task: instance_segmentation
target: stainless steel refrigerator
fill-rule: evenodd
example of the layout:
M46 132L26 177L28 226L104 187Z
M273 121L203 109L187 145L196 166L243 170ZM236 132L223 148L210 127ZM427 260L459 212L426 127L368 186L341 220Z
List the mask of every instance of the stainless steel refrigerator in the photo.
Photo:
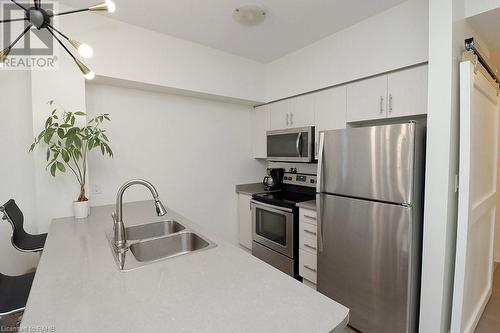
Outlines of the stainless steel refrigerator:
M322 293L350 308L350 325L363 333L381 333L418 332L418 307L420 288L422 223L423 217L423 192L425 157L425 122L408 122L406 123L328 131L320 134L317 187L318 233L318 262L317 289Z

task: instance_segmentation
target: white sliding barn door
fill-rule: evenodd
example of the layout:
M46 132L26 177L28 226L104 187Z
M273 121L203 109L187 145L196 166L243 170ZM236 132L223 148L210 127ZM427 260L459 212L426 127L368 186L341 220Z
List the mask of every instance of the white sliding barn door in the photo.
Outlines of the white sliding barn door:
M460 63L460 134L459 199L455 272L451 329L451 333L473 332L491 295L493 267L493 255L497 183L497 168L499 105L496 87L479 71L475 72L473 64L469 61Z

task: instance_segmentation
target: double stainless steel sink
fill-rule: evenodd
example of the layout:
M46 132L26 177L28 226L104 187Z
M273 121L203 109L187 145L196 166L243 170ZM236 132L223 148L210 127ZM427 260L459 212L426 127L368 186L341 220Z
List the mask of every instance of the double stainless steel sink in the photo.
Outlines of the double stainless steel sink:
M167 259L210 249L218 246L213 242L191 230L175 220L165 220L167 221L156 222L128 227L125 230L128 248L124 251L116 251L113 245L113 232L106 233L109 242L116 262L121 271L128 271L155 262Z

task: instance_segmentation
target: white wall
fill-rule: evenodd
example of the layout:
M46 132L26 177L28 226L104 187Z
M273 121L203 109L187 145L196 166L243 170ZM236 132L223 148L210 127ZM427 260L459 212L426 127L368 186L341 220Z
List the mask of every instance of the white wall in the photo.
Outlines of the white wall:
M459 122L459 64L464 47L464 38L473 37L482 40L465 21L465 0L431 0L429 11L429 89L426 182L423 251L422 282L420 311L420 332L430 333L437 332L449 332L450 326L455 257L458 196L455 190L455 176L458 172ZM482 47L488 52L487 44Z
M5 71L0 82L0 90L2 94L2 102L0 110L0 140L2 144L0 160L0 172L1 176L0 187L0 206L13 197L25 216L25 228L28 232L36 233L37 227L34 170L34 160L32 155L27 153L32 140L32 118L30 98L30 73L22 71ZM11 275L17 275L22 274L36 265L38 255L23 254L16 250L11 244L12 228L8 222L0 219L0 273Z
M61 53L58 71L32 71L31 78L31 108L33 113L32 138L43 130L46 118L50 115L52 109L46 103L53 99L59 107L73 112L80 111L85 112L85 81L78 69L70 58ZM73 216L72 202L78 198L79 186L72 174L59 175L54 179L46 169L46 145L39 145L34 152L35 197L37 202L37 211L38 231L47 232L52 219L58 217Z
M410 0L402 4L370 18L266 65L265 81L266 91L266 100L270 101L361 78L427 61L428 57L428 0Z
M94 58L85 61L94 71L98 75L132 81L206 94L244 100L262 102L264 94L263 79L264 68L261 63L227 53L195 43L176 38L112 19L112 15L97 15L88 13L78 16L78 21L71 16L65 16L58 18L59 26L67 35L92 45L95 51Z
M109 128L109 136L115 155L115 159L102 158L98 152L91 153L89 161L91 190L97 185L104 191L101 195L91 194L91 205L114 204L117 190L121 184L132 178L143 177L155 184L165 205L208 228L215 230L219 235L236 244L238 235L235 184L260 181L265 171L265 165L252 158L250 119L251 107L187 97L102 85L88 84L87 89L87 109L90 114L109 112L112 118ZM151 193L140 187L131 189L125 195L125 201L148 199Z

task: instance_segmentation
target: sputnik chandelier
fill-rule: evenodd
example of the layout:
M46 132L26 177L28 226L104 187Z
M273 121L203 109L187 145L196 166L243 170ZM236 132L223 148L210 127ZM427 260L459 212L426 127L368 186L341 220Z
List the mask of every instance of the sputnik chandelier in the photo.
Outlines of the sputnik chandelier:
M9 0L26 12L24 18L0 20L0 23L6 23L18 21L27 21L29 23L24 30L11 44L0 52L0 68L4 66L5 61L11 52L16 43L27 33L34 27L39 30L46 29L52 35L71 57L79 68L86 79L91 80L95 77L95 74L81 61L72 53L58 35L67 41L72 47L76 49L81 57L86 58L92 57L93 51L91 47L76 40L71 39L52 25L52 20L54 17L88 11L95 12L101 11L114 12L116 8L114 3L109 0L99 4L94 5L84 9L74 10L58 13L48 10L43 9L41 0L34 0L34 7L27 8L15 0Z

